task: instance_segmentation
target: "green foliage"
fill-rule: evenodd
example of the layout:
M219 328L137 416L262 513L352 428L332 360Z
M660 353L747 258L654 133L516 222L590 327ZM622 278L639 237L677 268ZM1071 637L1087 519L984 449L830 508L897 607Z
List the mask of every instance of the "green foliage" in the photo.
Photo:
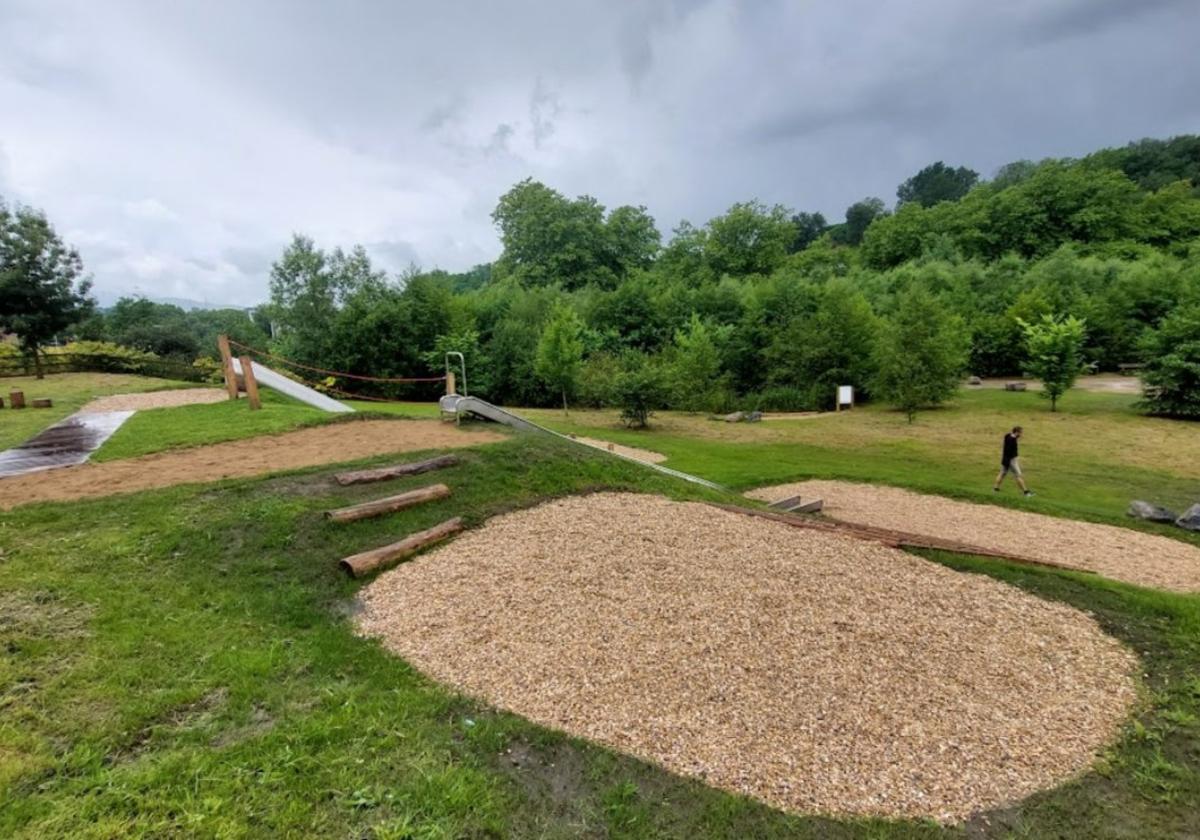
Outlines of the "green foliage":
M868 228L878 219L888 216L883 200L875 197L869 197L849 206L846 211L844 224L839 227L833 234L836 241L848 245L857 245L861 243Z
M564 412L568 410L568 397L576 388L583 357L582 322L574 310L566 306L560 306L551 314L537 346L535 371L540 378L561 395Z
M719 345L729 330L715 330L693 313L686 327L675 332L674 345L669 374L672 407L687 411L716 411L728 401L728 377L722 374Z
M966 195L978 180L978 173L965 167L956 168L947 166L940 160L924 168L900 185L897 191L898 205L915 202L927 208L942 201L956 201Z
M1044 314L1039 322L1034 323L1018 320L1024 334L1027 353L1027 370L1030 375L1042 381L1042 395L1051 400L1051 411L1056 411L1059 398L1072 386L1082 370L1082 350L1085 334L1085 322L1072 316L1060 319Z
M19 206L11 210L0 200L0 331L16 334L23 352L34 359L38 378L42 377L40 354L43 347L57 336L89 315L94 304L88 296L90 281L81 278L83 267L78 253L65 245L44 214L27 207Z
M879 323L867 299L850 284L843 281L835 281L820 289L815 309L793 317L777 336L768 355L770 367L769 380L777 385L790 386L807 392L806 407L828 409L833 407L837 385L852 385L865 398L869 392L873 365L872 354Z
M614 385L614 399L621 411L620 418L629 428L646 428L654 411L665 403L666 393L663 372L656 363L639 354L628 354L622 361L623 369L616 379Z
M1200 418L1200 304L1194 304L1180 309L1164 319L1158 329L1147 333L1141 344L1145 367L1141 374L1146 394L1141 406L1151 414L1195 420Z
M703 253L706 264L718 275L725 274L736 276L752 274L768 274L783 262L795 240L796 230L785 207L778 205L769 208L757 201L734 204L724 215L712 219L707 226L707 233L703 243Z
M904 412L911 423L920 408L936 405L953 395L957 389L968 358L969 338L962 320L951 314L927 291L918 285L901 294L896 313L882 326L875 351L877 371L874 380L874 392Z

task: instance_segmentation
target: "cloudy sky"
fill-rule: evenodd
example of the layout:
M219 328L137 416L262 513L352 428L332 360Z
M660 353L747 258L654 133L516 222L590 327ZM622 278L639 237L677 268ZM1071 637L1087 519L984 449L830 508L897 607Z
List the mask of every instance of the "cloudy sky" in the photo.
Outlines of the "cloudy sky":
M683 217L701 223L736 201L754 198L840 218L847 204L872 194L893 202L898 182L934 159L971 166L986 175L1012 159L1073 155L1138 138L1200 132L1200 11L1195 0L600 0L419 1L413 0L171 0L0 0L0 196L42 208L83 257L103 302L125 292L246 305L264 299L270 264L296 230L327 246L361 243L389 270L416 264L458 271L499 254L490 214L500 193L529 175L570 195L591 194L607 205L645 204L666 236Z

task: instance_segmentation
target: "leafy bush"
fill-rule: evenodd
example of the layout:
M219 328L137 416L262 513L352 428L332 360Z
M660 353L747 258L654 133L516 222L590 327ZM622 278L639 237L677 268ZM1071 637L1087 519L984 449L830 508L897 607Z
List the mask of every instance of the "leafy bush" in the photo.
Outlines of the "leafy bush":
M801 388L786 386L778 386L765 389L755 394L750 395L743 401L749 410L790 412L815 410L817 405L810 390Z
M665 400L665 386L663 374L657 365L640 356L627 360L625 369L616 378L614 390L615 399L621 410L621 419L629 428L646 428L654 409L661 407Z
M1151 414L1188 419L1200 419L1200 305L1192 305L1176 312L1164 320L1158 329L1147 334L1142 343L1145 365L1142 377L1146 395L1139 406Z
M583 364L580 371L578 385L578 400L581 405L594 408L602 408L616 404L616 382L621 373L621 364L617 356L609 353L596 353L589 357Z

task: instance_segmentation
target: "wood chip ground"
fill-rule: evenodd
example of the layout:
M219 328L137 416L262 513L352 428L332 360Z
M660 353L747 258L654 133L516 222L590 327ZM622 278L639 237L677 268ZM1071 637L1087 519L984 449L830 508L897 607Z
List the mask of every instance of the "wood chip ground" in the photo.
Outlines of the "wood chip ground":
M503 516L381 576L363 591L360 628L433 677L535 722L601 743L791 812L924 817L950 822L1021 798L1080 773L1116 734L1135 701L1136 658L1085 614L982 576L960 573L893 549L836 535L803 531L698 504L633 494L605 493L561 500Z
M835 481L810 481L762 488L746 493L749 497L769 502L796 495L824 500L823 515L839 520L959 541L1055 563L1078 567L1115 579L1143 586L1181 592L1200 591L1200 548L1178 540L1114 526L1076 521L990 505L976 504L890 487Z

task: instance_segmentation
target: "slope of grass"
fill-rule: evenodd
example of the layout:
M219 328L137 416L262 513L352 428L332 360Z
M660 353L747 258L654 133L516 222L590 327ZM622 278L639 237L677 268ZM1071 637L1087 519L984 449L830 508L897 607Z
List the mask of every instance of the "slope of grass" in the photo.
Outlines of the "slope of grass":
M921 413L911 426L902 415L877 405L806 419L768 421L755 424L731 424L670 412L654 417L649 430L625 430L613 412L584 412L528 411L529 416L557 430L598 437L667 454L669 465L739 489L811 478L839 478L889 484L987 503L1003 504L1049 514L1142 528L1189 540L1181 529L1140 523L1124 516L1130 499L1143 498L1181 510L1200 499L1200 425L1141 416L1133 410L1134 396L1072 391L1054 414L1036 394L983 390L962 392L949 407ZM1028 481L1038 494L1032 499L1021 498L1010 479L1001 495L990 492L998 467L1002 435L1015 424L1026 428L1020 451Z
M328 481L329 469L77 503L28 506L0 515L0 836L22 838L140 836L236 837L313 836L392 838L525 837L959 837L969 832L922 823L792 817L480 706L430 682L374 643L354 636L347 618L349 600L360 586L336 570L336 559L460 513L474 526L491 515L547 497L611 486L692 498L705 493L645 469L556 442L523 436L464 454L465 463L438 475L455 489L453 497L378 520L340 526L324 521L322 509L378 496L379 487L340 488ZM973 837L1180 837L1200 833L1200 599L1141 591L1097 579L942 555L938 561L995 577L1094 612L1107 629L1139 651L1146 665L1149 707L1093 773L1003 812L983 815L966 828ZM397 491L425 483L427 476L389 484ZM508 750L525 756L516 767Z
M122 374L91 373L48 374L42 381L32 377L16 377L0 379L0 394L5 406L0 412L0 449L6 449L19 444L80 408L94 398L106 395L194 387L193 383ZM36 409L10 410L9 394L10 390L23 390L27 404L34 398L49 397L55 402L51 409Z
M127 421L92 457L97 462L135 457L171 449L217 443L279 433L332 422L343 422L350 418L437 417L437 404L396 404L361 402L349 403L357 410L355 415L330 414L264 388L261 393L262 410L252 411L245 400L140 411Z

